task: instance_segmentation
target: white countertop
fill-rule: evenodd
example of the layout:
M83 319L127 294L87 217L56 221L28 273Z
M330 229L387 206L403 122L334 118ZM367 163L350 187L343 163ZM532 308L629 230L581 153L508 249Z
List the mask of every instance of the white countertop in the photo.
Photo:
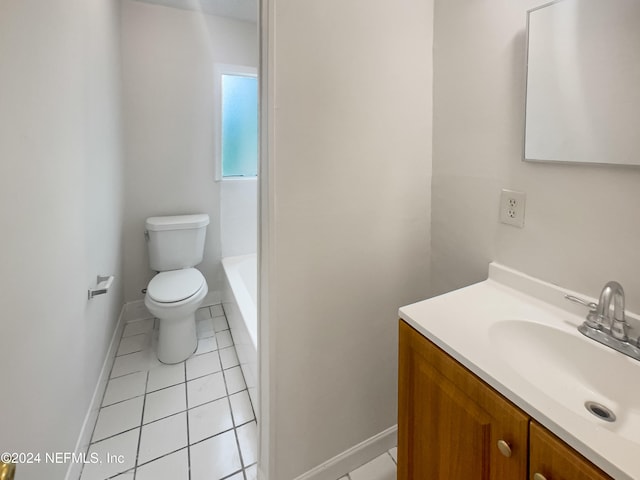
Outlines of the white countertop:
M555 434L615 479L640 480L640 429L631 431L627 428L623 436L619 433L624 426L625 417L616 412L620 419L615 423L609 423L595 417L581 406L563 404L562 394L527 378L510 366L497 347L490 330L496 323L507 320L522 320L552 327L572 335L596 349L605 349L608 356L613 350L581 335L576 329L584 320L587 309L564 300L565 293L588 298L578 293L552 285L494 263L490 267L488 280L436 297L400 308L399 314L402 319ZM611 377L625 385L633 385L628 394L634 393L640 383L640 362L617 353L627 372L637 373L633 378L614 378L619 372L611 371ZM627 411L640 416L640 398L626 399ZM555 374L545 370L546 376Z

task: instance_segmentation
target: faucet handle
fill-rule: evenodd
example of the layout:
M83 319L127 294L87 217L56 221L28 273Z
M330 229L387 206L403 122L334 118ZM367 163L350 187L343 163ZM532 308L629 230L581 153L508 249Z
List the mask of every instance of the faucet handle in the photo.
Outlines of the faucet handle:
M575 303L577 303L587 307L591 312L592 310L594 314L598 307L597 303L587 301L587 300L571 295L565 295L565 297L564 298Z
M572 295L565 295L564 298L575 303L585 306L590 309L585 321L586 325L592 328L598 329L602 329L602 323L600 318L597 313L598 304L586 300Z

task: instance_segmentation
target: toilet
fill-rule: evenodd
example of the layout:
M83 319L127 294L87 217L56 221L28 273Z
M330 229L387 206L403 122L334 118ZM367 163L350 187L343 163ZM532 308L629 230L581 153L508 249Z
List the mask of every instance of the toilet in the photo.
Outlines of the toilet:
M150 267L158 273L152 278L146 289L145 304L150 313L159 319L159 335L157 349L157 357L162 363L173 364L182 362L191 356L197 348L197 339L195 314L208 292L208 286L202 273L194 267L202 262L203 258L206 233L206 228L209 223L209 216L205 214L149 217L145 223L145 236L149 255Z

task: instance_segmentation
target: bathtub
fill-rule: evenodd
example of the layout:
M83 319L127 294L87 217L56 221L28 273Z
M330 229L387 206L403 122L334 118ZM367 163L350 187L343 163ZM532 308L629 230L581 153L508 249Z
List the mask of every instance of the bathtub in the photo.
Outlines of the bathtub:
M257 254L239 256L223 258L222 262L225 275L225 284L223 294L223 304L241 367L256 416L258 415L258 407L257 384L258 377L257 362Z

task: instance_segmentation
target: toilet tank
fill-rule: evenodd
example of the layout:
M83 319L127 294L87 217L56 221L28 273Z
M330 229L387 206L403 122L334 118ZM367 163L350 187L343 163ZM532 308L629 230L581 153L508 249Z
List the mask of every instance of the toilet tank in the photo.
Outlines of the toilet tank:
M210 217L206 214L190 214L192 215L162 216L148 218L145 223L146 230L145 232L151 269L159 272L193 267L202 262L203 258L206 230Z

